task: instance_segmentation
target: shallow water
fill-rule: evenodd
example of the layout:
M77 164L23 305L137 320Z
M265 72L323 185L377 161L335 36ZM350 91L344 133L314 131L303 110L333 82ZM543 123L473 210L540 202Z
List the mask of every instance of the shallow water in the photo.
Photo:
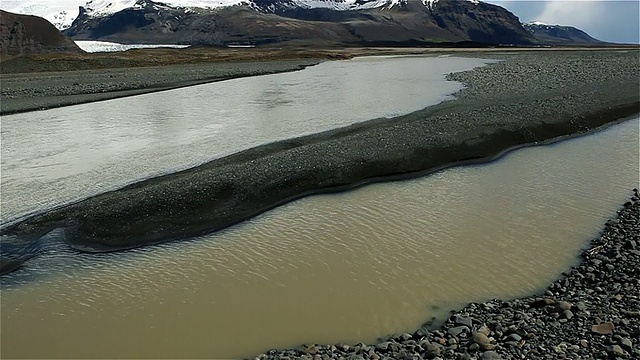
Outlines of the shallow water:
M2 357L36 357L219 358L249 356L273 347L295 346L302 343L371 342L379 336L411 330L433 316L439 316L470 301L517 297L538 291L577 261L577 255L639 183L639 118L625 122L595 134L548 145L517 150L495 162L484 165L452 168L415 180L370 185L347 193L307 197L276 209L240 225L200 239L115 254L82 255L69 252L60 244L52 245L48 253L28 263L25 269L5 277L2 290Z
M444 81L445 74L473 68L491 62L483 59L424 57L369 57L343 61L328 62L296 72L244 78L132 97L35 112L3 116L0 132L2 205L0 209L0 219L7 220L22 214L84 198L149 177L191 167L253 146L343 126L379 117L391 117L412 112L445 100L462 87L460 83Z

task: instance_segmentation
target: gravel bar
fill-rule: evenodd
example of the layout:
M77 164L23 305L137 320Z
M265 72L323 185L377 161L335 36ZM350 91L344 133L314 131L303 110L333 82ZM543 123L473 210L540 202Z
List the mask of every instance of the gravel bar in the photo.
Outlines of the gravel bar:
M451 74L449 78L469 84L467 88L458 94L458 99L393 119L377 119L343 128L260 146L183 171L146 180L72 204L30 215L1 226L0 273L11 271L38 252L42 235L58 228L64 229L64 240L75 250L90 252L116 251L174 240L191 238L230 226L292 200L315 193L343 191L371 182L415 177L451 165L489 161L516 147L589 132L640 112L638 75L640 71L639 51L586 51L498 54L505 61L461 73Z
M277 73L300 70L323 61L318 59L299 59L293 60L235 62L222 62L202 64L188 64L142 67L55 72L4 74L0 77L0 115L40 110L142 94L242 77Z
M470 304L462 310L452 312L450 317L443 324L434 327L430 322L413 332L401 334L382 339L376 344L305 345L297 349L273 350L254 358L258 360L279 359L307 359L311 360L340 359L389 359L400 360L429 359L486 360L511 359L640 359L640 196L635 188L634 194L613 219L607 222L600 236L594 239L581 255L582 261L549 286L544 293L508 301L496 300Z

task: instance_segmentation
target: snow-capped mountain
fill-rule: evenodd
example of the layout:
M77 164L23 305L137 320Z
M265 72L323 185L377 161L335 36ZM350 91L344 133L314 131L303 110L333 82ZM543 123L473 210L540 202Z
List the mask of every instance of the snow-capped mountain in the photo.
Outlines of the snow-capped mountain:
M539 23L521 24L517 17L502 7L476 0L89 0L2 0L0 7L16 12L39 14L60 28L66 29L62 32L77 41L106 41L124 44L225 45L257 45L288 42L310 45L420 46L435 46L445 44L464 44L456 46L474 46L504 44L580 44L599 42L580 30L570 27Z
M524 23L523 27L534 35L541 42L549 44L569 44L573 45L582 44L602 44L603 42L592 37L582 30L570 26L554 25L548 24L538 21L532 21L534 22Z
M108 16L124 10L144 9L148 1L142 0L13 0L3 0L0 4L1 9L15 13L33 15L44 17L61 30L67 29L78 16L80 7L84 9L86 15L95 17ZM166 7L173 8L191 9L195 12L199 9L218 9L227 7L244 5L256 9L273 11L277 7L282 7L310 9L326 9L338 11L355 11L369 9L388 9L406 4L408 0L284 0L280 1L260 0L160 0L155 3L158 8ZM422 4L432 10L440 0L421 0ZM478 4L480 0L458 0Z
M101 16L110 15L126 9L142 9L147 5L147 1L143 0L88 0L84 6L87 14L91 16ZM244 4L248 4L248 1L242 0L161 0L156 2L156 7L203 9L214 9Z
M388 9L398 5L406 4L407 0L286 0L280 2L292 8L296 7L308 9L328 9L338 11L354 11L367 9L382 8ZM262 8L264 3L275 3L271 1L259 0L160 0L155 3L175 8L214 9L240 5L245 5L257 8ZM112 14L127 9L141 9L146 5L146 0L90 0L84 6L88 15L98 16ZM429 8L435 7L440 0L421 0L422 3ZM481 1L478 0L457 0L460 1L466 1L477 4Z
M83 7L89 15L96 16L107 16L126 9L141 9L144 5L144 1L136 0L2 0L0 3L0 9L14 13L39 16L46 19L59 29L63 30L71 26L72 22L78 17L80 7ZM244 0L164 0L158 1L158 5L163 6L180 8L211 9L237 5L249 2Z
M318 44L408 46L464 42L494 44L529 44L537 42L535 37L523 28L517 17L502 7L475 0L87 0L2 0L1 7L16 12L41 14L75 40L93 40L132 44L195 44L224 45L238 43L262 44L294 41Z
M407 0L284 0L279 3L291 8L318 9L326 9L338 11L354 11L380 8L389 9L395 6L406 4ZM275 1L255 0L160 0L156 2L159 6L165 6L175 8L208 9L215 9L233 6L244 5L256 8L263 9L266 3L273 5ZM143 9L147 2L144 0L90 0L83 6L86 10L88 15L95 16L102 16L112 14L127 9ZM435 7L439 0L421 0L422 3L429 8ZM466 1L477 4L481 1L478 0L457 0L460 1Z
M535 38L522 27L517 17L502 7L475 0L165 0L161 1L145 0L91 0L82 7L78 18L65 33L77 40L95 40L125 43L165 43L223 45L238 43L263 44L293 41L319 44L413 46L417 45L468 42L495 44L529 44L535 42Z

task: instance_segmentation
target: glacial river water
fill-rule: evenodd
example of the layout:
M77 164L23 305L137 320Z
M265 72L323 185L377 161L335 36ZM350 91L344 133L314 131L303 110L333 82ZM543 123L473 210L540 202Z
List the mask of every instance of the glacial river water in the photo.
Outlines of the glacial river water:
M6 220L22 214L83 198L145 178L191 167L234 152L274 141L322 131L380 117L391 117L409 113L451 98L451 94L462 88L462 84L445 81L444 74L474 68L492 60L443 57L369 57L345 61L328 62L296 72L238 79L132 97L22 114L3 116L0 134L2 175L0 179L3 195L0 219Z
M28 262L24 269L3 277L1 289L1 357L106 358L223 358L249 356L273 347L295 346L303 343L370 342L383 335L412 330L426 320L471 301L522 296L539 290L578 260L577 255L639 183L639 118L634 118L595 134L548 145L517 150L490 164L452 168L414 180L375 184L345 193L304 198L223 231L197 239L119 253L94 255L73 253L60 243L51 243L44 254ZM159 131L171 152L182 146L202 162L201 147L212 139L193 135L207 132L202 110L184 108L199 114L169 130ZM67 170L82 165L81 150L57 158L78 162L50 174L45 167L39 178L32 169L22 169L24 183L38 178L46 187L69 183L72 174L91 177L109 157L97 156L96 163L63 177ZM163 142L143 142L130 150L136 157L115 146L103 150L129 160L135 169L126 174L148 174L163 168L143 172L147 146ZM366 66L398 67L425 61L430 69L435 59L358 59ZM39 204L49 201L67 201L75 195L62 186L51 196L46 189ZM240 144L244 140L220 135L218 155L234 149L221 144ZM3 209L6 196L18 196L5 192L5 120L3 116ZM124 176L119 180L87 185L84 195L99 185L107 187L132 178ZM107 134L118 133L103 120L109 116L94 110ZM180 142L182 127L195 146ZM209 94L202 87L180 90L194 93ZM126 100L138 105L151 99L135 97ZM395 104L397 94L388 93L385 104ZM20 182L20 172L11 167L12 181ZM246 130L234 134L256 134L247 120ZM138 109L130 108L131 121L135 121ZM158 156L158 163L179 156ZM410 112L410 106L388 112ZM264 130L278 133L275 123ZM36 118L41 112L18 115ZM29 207L12 208L14 215ZM159 93L160 108L167 93ZM250 146L260 140L246 137ZM335 66L349 66L349 62L337 62ZM188 121L202 120L191 128ZM125 117L112 125L126 124ZM107 102L84 106L107 106Z

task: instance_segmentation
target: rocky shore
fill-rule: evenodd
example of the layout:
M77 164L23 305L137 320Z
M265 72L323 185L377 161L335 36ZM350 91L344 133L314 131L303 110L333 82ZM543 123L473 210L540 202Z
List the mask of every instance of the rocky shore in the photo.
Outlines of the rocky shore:
M401 334L382 339L376 344L305 345L297 349L271 350L254 358L259 360L276 359L374 359L481 359L485 360L508 359L640 359L640 195L635 188L632 198L618 211L617 216L606 223L602 232L581 254L582 261L549 286L545 292L529 297L505 301L497 300L470 304L462 310L452 312L450 318L438 326L430 322L413 332Z
M447 166L492 160L511 148L590 132L640 111L637 75L640 71L639 52L635 51L589 51L495 54L506 61L469 71L450 75L451 79L465 82L469 86L458 94L458 99L393 119L378 119L335 130L260 146L184 171L146 180L66 206L30 216L0 228L2 239L0 273L11 271L37 252L40 237L53 229L63 228L66 242L76 250L91 252L114 251L196 236L218 230L240 222L286 202L315 193L342 191L371 182L418 176Z

